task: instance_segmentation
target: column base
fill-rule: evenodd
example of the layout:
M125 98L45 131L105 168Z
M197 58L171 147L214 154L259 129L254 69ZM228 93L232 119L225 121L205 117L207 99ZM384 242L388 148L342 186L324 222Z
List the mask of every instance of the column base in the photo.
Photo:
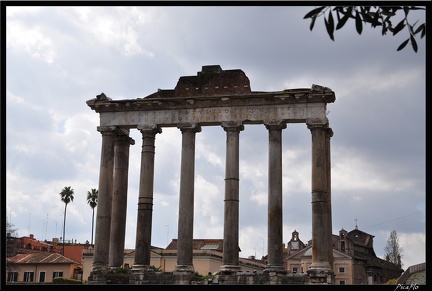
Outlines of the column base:
M221 265L219 273L222 274L228 275L235 274L241 271L241 267L237 265Z
M106 275L110 270L109 266L97 264L95 265L93 265L88 280L88 284L105 284L106 282Z
M284 268L284 266L282 265L266 265L266 267L264 271L262 272L274 272L280 274L286 274L287 272Z
M333 284L334 280L334 272L330 267L328 263L326 264L322 263L320 267L317 266L317 264L312 264L310 269L307 272L309 276L310 282L310 284Z
M148 265L140 265L136 264L138 265L132 265L132 272L144 272L150 270L150 266Z
M192 273L196 272L194 270L194 266L192 265L177 265L175 269L174 274L179 273Z
M181 285L190 285L192 281L195 276L194 270L194 266L192 265L177 265L175 270L173 273L173 278L175 283Z

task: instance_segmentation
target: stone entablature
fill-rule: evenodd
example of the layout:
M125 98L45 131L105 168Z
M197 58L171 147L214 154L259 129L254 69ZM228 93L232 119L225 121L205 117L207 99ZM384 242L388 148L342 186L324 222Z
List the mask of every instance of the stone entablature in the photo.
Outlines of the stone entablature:
M276 92L270 92L264 93L260 92L241 95L195 96L194 97L150 98L149 97L130 100L112 100L103 93L86 102L90 107L100 114L100 126L121 126L129 128L134 128L141 124L152 125L158 125L164 127L174 127L181 123L198 123L203 126L218 125L225 121L238 121L244 124L259 124L274 120L283 121L290 123L313 123L324 124L328 123L326 116L326 104L335 102L335 93L329 89L314 84L311 89L293 89Z

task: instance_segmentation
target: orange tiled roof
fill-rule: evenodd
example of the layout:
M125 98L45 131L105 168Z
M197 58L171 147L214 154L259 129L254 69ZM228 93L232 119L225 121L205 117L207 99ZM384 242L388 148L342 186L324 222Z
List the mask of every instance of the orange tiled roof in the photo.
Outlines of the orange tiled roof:
M18 254L12 257L7 258L7 262L9 263L22 264L42 264L46 263L55 264L81 264L77 262L61 255L62 254L54 253L30 253L28 254Z

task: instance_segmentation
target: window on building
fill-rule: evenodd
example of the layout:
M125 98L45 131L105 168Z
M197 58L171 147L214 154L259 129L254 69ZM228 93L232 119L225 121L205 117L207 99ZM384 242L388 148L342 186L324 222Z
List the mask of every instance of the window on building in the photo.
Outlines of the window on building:
M292 273L293 271L293 273L297 273L298 272L298 268L297 267L293 267Z
M10 282L17 282L18 276L18 272L12 271L13 272L8 272L7 277L7 281Z
M61 271L54 271L53 274L53 278L59 277L63 277L63 272Z
M24 282L33 282L34 280L34 272L24 272Z
M203 250L217 250L219 246L218 244L206 244L200 248Z
M341 242L341 251L345 251L345 242Z
M345 268L343 267L339 267L339 273L345 273Z
M44 271L40 271L39 276L39 282L45 282L46 272Z
M345 280L340 280L339 283L341 285L345 285L346 284Z

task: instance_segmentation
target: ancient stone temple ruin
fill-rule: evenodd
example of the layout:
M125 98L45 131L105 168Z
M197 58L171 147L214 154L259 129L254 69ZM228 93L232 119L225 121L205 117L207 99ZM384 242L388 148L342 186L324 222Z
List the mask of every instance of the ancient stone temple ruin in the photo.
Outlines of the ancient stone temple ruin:
M283 265L282 207L282 130L290 123L306 123L312 138L312 177L311 194L312 216L312 265L305 275L305 284L332 284L332 235L330 171L330 139L333 134L326 115L327 104L335 102L335 93L328 88L317 85L306 88L289 89L273 92L252 91L248 77L242 70L223 70L219 65L203 66L196 76L182 76L174 89L158 91L144 98L121 100L113 100L102 93L95 98L87 101L87 105L100 115L100 125L96 128L102 135L98 206L97 211L93 268L89 280L90 284L103 283L105 275L110 268L121 266L123 261L129 155L129 146L135 142L129 136L130 130L139 130L142 134L141 166L137 215L135 255L130 284L146 284L149 270L151 248L153 204L155 137L162 132L162 127L176 127L182 132L182 139L179 200L177 266L171 277L171 284L189 284L194 271L192 246L193 234L195 136L207 126L221 126L226 133L226 159L225 180L220 182L225 184L224 207L223 259L218 278L219 284L245 284L239 263L239 135L246 124L263 124L268 131L269 142L268 187L268 264L262 274L246 281L251 284L289 284L288 274Z

